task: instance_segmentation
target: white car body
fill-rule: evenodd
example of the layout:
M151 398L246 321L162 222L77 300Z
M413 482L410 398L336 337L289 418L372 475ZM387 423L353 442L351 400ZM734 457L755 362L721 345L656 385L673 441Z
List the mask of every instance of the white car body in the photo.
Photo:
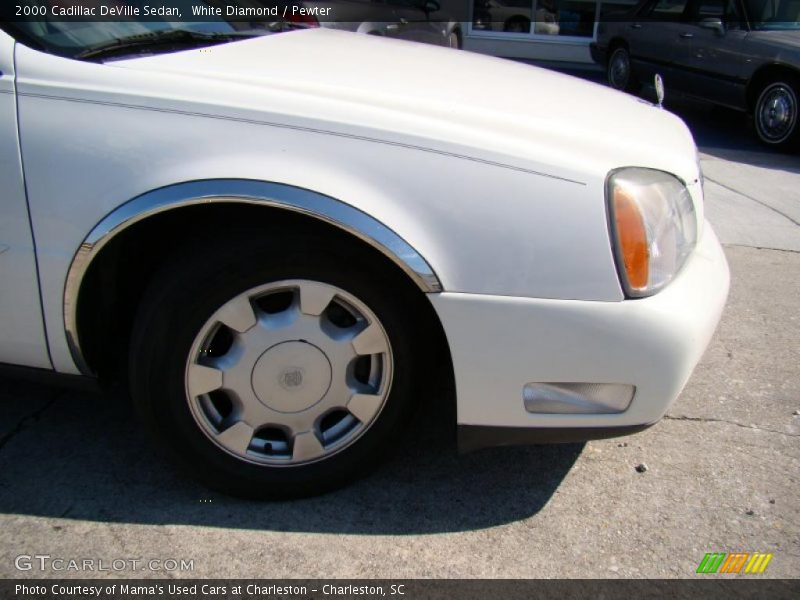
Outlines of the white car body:
M83 272L112 238L129 225L205 199L198 182L209 184L212 198L282 207L333 222L380 248L426 293L446 333L453 361L459 425L529 430L625 430L655 423L679 394L715 331L728 291L728 270L720 245L702 213L703 195L694 142L684 123L670 113L621 93L525 65L452 50L316 28L171 54L96 63L67 59L28 48L0 30L0 176L4 183L0 218L0 302L0 362L91 377L75 322ZM686 183L698 217L699 243L676 278L652 297L627 300L620 284L606 217L606 180L612 170L632 166L667 171ZM530 382L628 383L637 389L629 409L613 414L537 414L525 410L522 388ZM308 191L315 200L293 199L292 190ZM350 218L364 213L368 223L362 229Z

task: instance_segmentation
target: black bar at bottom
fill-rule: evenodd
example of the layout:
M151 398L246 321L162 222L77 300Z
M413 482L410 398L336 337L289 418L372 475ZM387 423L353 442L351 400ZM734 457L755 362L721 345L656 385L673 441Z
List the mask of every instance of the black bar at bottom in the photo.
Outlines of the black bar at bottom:
M335 598L364 599L393 598L397 600L489 599L494 600L527 600L535 598L627 600L633 598L692 598L729 600L739 598L795 599L800 597L800 580L763 579L759 577L698 575L697 579L667 580L422 580L397 579L351 580L233 580L165 579L135 580L113 579L46 579L0 580L0 595L1 599L72 600L96 599L107 600L169 599L184 598L218 600L259 600L292 599L327 600Z

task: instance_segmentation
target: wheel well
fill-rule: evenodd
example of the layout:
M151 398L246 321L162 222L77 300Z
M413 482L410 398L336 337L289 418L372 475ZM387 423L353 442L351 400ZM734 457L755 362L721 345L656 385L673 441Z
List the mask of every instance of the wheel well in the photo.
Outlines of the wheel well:
M88 268L79 288L77 311L77 334L86 364L105 383L125 380L127 376L127 360L130 337L138 307L149 282L169 255L185 244L205 239L210 244L214 244L214 236L221 228L262 227L265 236L274 231L295 231L312 232L338 243L347 244L355 251L369 253L384 263L396 286L412 287L420 299L418 317L432 336L421 343L422 349L430 345L435 363L443 365L443 376L451 383L453 375L452 362L444 330L433 308L417 285L394 263L372 246L335 226L309 216L273 207L263 207L245 204L197 205L178 208L154 215L127 228L106 244Z
M788 77L796 80L800 76L800 72L793 68L779 64L772 64L760 68L751 78L747 86L746 94L747 106L749 112L753 112L760 91L768 82L781 77Z
M607 55L608 59L618 47L623 47L629 50L628 43L624 39L620 38L614 38L609 42Z

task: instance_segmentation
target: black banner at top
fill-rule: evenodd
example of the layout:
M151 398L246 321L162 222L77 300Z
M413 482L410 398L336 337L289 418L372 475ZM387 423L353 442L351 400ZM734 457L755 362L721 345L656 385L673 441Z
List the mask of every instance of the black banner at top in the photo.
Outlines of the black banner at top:
M472 7L469 0L236 0L4 0L0 9L2 21L126 21L212 22L218 20L239 23L285 21L302 23L323 22L392 22L401 19L408 21L469 21Z
M686 18L684 9L693 4L688 0L602 0L598 3L593 0L3 0L0 4L0 20L8 22L23 21L161 21L194 23L221 20L237 23L288 21L297 23L370 22L470 22L477 28L487 27L493 31L517 34L547 34L553 30L546 25L557 23L571 23L565 33L574 33L575 28L591 25L595 22L627 21L652 18L647 13L658 3L654 19L661 21L679 21ZM528 23L521 29L517 26L521 23ZM748 0L757 3L768 0Z
M551 38L595 38L597 24L621 23L640 28L642 23L698 22L706 20L706 27L723 33L726 29L779 29L800 32L796 3L791 0L747 0L736 10L737 4L715 1L710 3L699 0L523 0L1 0L0 5L0 21L8 23L23 22L45 23L120 22L128 25L138 23L201 23L208 29L232 27L237 31L265 30L271 32L339 24L340 29L384 35L387 23L399 34L411 23L450 32L456 27L474 34L486 34L502 39Z

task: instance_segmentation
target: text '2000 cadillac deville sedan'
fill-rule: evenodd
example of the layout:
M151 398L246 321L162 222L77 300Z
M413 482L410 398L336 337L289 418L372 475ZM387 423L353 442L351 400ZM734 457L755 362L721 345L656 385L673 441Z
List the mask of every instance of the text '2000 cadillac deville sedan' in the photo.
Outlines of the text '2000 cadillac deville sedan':
M728 290L728 266L714 233L703 217L703 189L694 141L683 122L668 112L621 93L533 67L459 51L321 29L237 39L241 33L177 30L173 24L125 39L120 30L131 23L82 23L68 35L31 23L4 24L0 36L0 175L4 184L0 224L0 362L61 374L127 382L142 420L175 459L216 490L247 496L295 496L320 492L342 484L377 462L408 426L416 403L437 380L454 382L460 445L465 449L512 443L585 440L632 433L658 421L683 388L718 324Z

